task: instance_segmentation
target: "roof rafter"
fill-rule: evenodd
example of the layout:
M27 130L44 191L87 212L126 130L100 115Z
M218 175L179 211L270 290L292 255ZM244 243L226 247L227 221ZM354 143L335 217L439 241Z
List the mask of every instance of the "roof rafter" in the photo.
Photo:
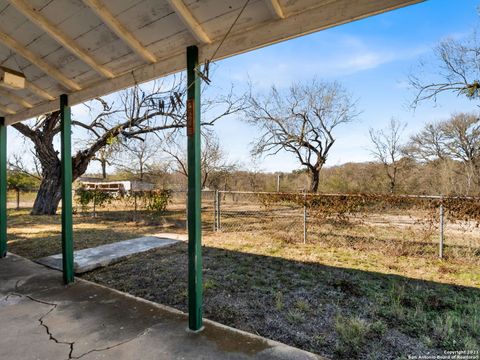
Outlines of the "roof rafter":
M17 113L16 112L3 105L0 105L0 112L1 112L5 114L13 115Z
M83 0L84 4L94 11L101 20L122 40L134 51L144 59L148 62L153 63L157 62L156 56L140 43L140 42L137 38L133 36L131 32L125 28L125 26L114 17L104 5L98 0Z
M0 96L7 98L16 103L26 108L31 108L34 106L33 105L26 101L21 97L14 94L4 89L0 88Z
M221 47L218 46L224 39L213 39L212 44L199 44L200 58L213 60L218 60L293 38L385 12L424 1L424 0L352 0L320 0L316 1L304 0L311 6L293 11L286 12L287 17L281 21L272 17L267 21L258 22L252 18L254 26L247 22L247 27L233 31L225 40ZM138 84L184 70L186 65L185 48L186 43L185 32L180 32L181 40L179 45L175 43L177 38L172 39L173 43L161 51L156 63L145 63L139 66L137 59L132 59L132 66L128 65L112 79L103 79L91 83L85 82L84 89L69 93L69 102L70 106ZM22 109L12 106L17 114L5 115L5 120L7 125L35 117L58 109L59 101L44 101L35 104L34 108L28 109ZM253 4L261 4L263 13L268 10L264 0L256 0ZM159 35L153 34L159 41L165 38L160 31ZM54 97L58 95L56 90L48 90ZM37 79L34 84L39 85L43 83L42 79ZM284 0L280 0L281 4L288 4ZM157 14L156 19L166 13ZM256 8L250 7L250 14ZM198 1L199 7L204 2ZM144 1L137 4L145 4ZM139 12L145 14L143 10Z
M54 67L46 62L39 56L19 43L7 34L0 32L0 42L23 57L24 58L47 74L61 84L70 90L78 91L82 88L75 82L67 77Z
M26 81L25 84L25 88L27 89L36 95L46 100L53 101L51 100L55 100L55 97L51 95L47 92L29 81Z
M279 0L266 0L267 5L274 16L278 18L279 19L285 19L285 17L286 17L282 7L279 2Z
M100 64L87 53L86 51L76 44L74 40L62 32L48 20L23 0L10 0L10 3L20 12L39 27L41 29L47 33L56 41L81 60L87 64L100 74L108 78L113 78L114 74L104 66Z
M190 31L197 41L207 44L211 43L211 40L203 28L194 17L188 8L184 3L183 0L167 0L171 7L173 8L175 12Z

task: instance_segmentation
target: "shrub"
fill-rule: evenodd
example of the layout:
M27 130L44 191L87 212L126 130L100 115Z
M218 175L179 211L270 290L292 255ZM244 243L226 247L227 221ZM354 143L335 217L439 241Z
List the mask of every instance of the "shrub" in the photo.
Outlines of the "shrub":
M77 201L80 203L83 213L87 210L90 203L94 204L95 206L102 207L107 204L111 203L114 198L114 195L108 192L96 189L94 190L88 190L82 187L76 190Z
M171 190L160 190L156 191L151 191L143 193L143 195L146 201L146 206L147 210L156 211L154 212L160 213L165 211L167 207L171 200L171 196L172 194Z

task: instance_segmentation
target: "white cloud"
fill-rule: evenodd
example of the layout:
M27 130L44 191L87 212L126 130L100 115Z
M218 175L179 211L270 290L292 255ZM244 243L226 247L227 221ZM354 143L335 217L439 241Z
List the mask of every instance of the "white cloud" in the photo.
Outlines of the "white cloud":
M277 45L271 49L262 49L250 54L245 54L242 62L244 66L240 68L234 67L226 75L231 81L244 82L249 78L258 89L267 88L274 84L279 87L285 87L293 82L306 78L310 78L314 75L324 78L344 76L353 74L363 71L375 69L385 64L397 61L408 60L415 58L431 49L429 44L414 47L391 44L380 44L350 35L329 34L318 39L312 38L307 39L308 46L299 46L297 51L293 50L286 43Z

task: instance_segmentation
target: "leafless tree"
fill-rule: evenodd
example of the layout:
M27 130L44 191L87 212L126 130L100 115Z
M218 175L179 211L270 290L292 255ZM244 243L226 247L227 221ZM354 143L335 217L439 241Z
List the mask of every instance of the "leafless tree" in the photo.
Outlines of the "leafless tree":
M27 166L25 159L25 153L13 152L8 160L8 169L17 173L22 173L20 174L26 175L38 180L41 180L41 174L39 168L38 160L33 156L33 166Z
M89 139L88 144L79 149L72 158L73 180L85 173L89 164L99 151L119 137L123 139L139 139L147 133L152 133L177 130L185 127L186 117L184 104L186 95L185 82L183 78L175 77L168 80L153 82L148 85L136 86L118 93L119 103L99 98L89 103L92 109L88 120L73 119L72 124L75 130L82 129ZM53 112L28 123L17 123L12 126L33 142L36 156L40 161L42 180L31 214L55 214L61 197L61 163L55 145L55 138L60 132L60 112ZM215 115L202 122L203 125L212 125L218 120L227 115L243 109L244 101L242 97L235 97L232 91L226 95L204 100L204 103L209 110L216 109Z
M468 38L462 40L448 39L441 41L434 49L434 61L421 62L415 74L410 75L409 82L417 92L413 102L414 107L424 100L432 100L436 101L438 95L447 92L452 92L462 96L466 96L471 99L478 99L480 95L480 48L478 32L474 31Z
M251 95L249 99L250 108L246 111L247 121L258 127L262 134L256 141L252 151L253 155L265 154L274 155L282 151L293 153L301 164L307 168L310 176L310 192L317 192L320 178L320 172L326 161L332 147L335 142L334 131L339 126L350 122L357 116L356 103L348 92L338 83L331 83L314 80L308 83L292 85L287 91L280 91L273 86L269 93L263 96Z
M369 135L372 146L371 152L375 159L383 165L386 174L389 180L389 189L390 193L394 193L397 185L397 177L398 173L401 168L402 148L402 136L406 126L406 124L392 117L389 124L385 129L377 130L370 128Z
M405 146L403 152L407 155L419 161L426 162L440 160L444 160L448 157L445 151L445 142L446 140L441 125L437 123L429 123L417 134L413 135L410 139L409 143Z
M452 115L449 120L427 125L420 133L412 137L407 148L410 155L424 161L441 160L452 160L461 162L464 166L461 175L466 176L475 185L480 186L480 120L476 114L472 113L458 113Z
M150 170L151 166L158 160L159 150L160 149L158 139L151 134L146 134L139 137L121 142L121 148L115 162L117 169L122 170L135 175L140 181L144 180L145 172Z
M208 182L215 173L220 173L234 171L237 167L235 163L228 161L225 150L221 146L218 138L213 132L208 130L202 132L201 168L202 170L202 189L206 186ZM163 142L164 146L162 147L163 151L171 157L171 166L173 170L188 177L187 154L185 143L182 138L176 137L172 137L167 141Z
M258 191L259 189L259 175L262 171L260 167L259 160L260 159L256 156L251 156L251 160L250 164L248 164L246 168L246 172L248 177L248 183L251 190L252 191Z
M96 154L92 160L100 163L101 169L102 179L106 180L107 176L107 167L114 165L114 161L121 149L121 143L117 141L113 141L112 143L107 145L99 150Z

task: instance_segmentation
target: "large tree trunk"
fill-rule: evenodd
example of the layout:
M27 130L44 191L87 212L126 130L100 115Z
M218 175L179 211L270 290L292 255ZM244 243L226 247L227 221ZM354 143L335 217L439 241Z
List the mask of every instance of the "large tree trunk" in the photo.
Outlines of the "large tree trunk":
M61 162L53 148L53 144L46 144L39 141L35 145L36 154L42 165L42 178L38 192L31 213L33 215L55 215L61 199Z
M101 163L102 175L102 179L104 179L104 181L107 177L107 170L106 172L107 165L107 161L105 159L101 159L100 161Z
M47 114L40 128L33 130L23 123L17 123L12 126L33 142L36 155L40 163L42 171L42 180L31 213L33 215L51 215L56 214L61 198L61 162L55 149L54 144L54 136L60 132L59 124L60 120L59 112ZM97 151L106 145L110 136L117 136L122 129L118 127L106 133L87 149L78 152L72 159L72 168L73 172L72 181L76 180L80 176L85 173L89 163L93 158Z
M319 185L320 181L320 173L326 160L324 157L318 156L316 163L307 167L309 172L310 178L310 190L308 190L312 193L316 193L318 190Z
M57 174L52 174L48 177L44 177L41 182L31 213L33 215L52 215L56 214L57 209L59 205L61 198L61 183L60 170Z
M390 178L389 189L391 194L394 194L395 192L396 182L394 178L392 177Z
M309 170L310 174L310 191L311 193L315 193L318 191L320 176L320 169L313 169L313 168Z

